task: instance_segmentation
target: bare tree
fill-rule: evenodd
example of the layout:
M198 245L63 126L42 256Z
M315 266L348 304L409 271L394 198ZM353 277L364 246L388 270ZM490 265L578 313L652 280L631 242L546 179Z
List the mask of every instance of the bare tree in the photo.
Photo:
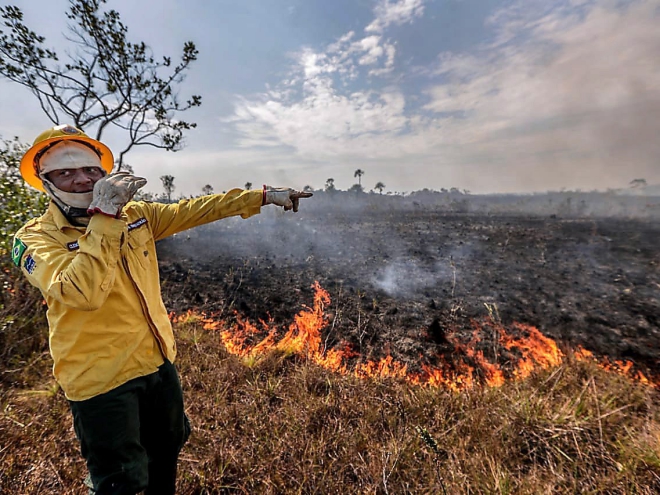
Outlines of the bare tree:
M168 202L171 202L171 197L174 190L175 189L174 182L175 177L171 175L165 175L160 177L166 197Z
M209 184L208 184L204 186L203 185L202 192L205 195L209 195L213 194L214 188Z
M374 188L374 189L378 190L381 195L383 191L386 187L386 185L382 182L377 182Z
M195 95L181 103L176 88L183 81L189 65L197 59L198 51L192 41L185 42L180 62L174 66L170 56L156 57L144 42L130 42L127 38L128 28L121 22L119 13L114 10L101 10L108 0L70 0L67 15L69 22L65 36L72 46L66 51L67 61L63 64L55 51L44 46L45 38L28 28L23 22L23 12L16 6L0 6L0 76L26 87L38 100L47 118L55 124L71 122L100 140L109 127L119 128L128 142L117 156L117 170L121 169L126 155L134 146L146 145L171 151L180 150L184 145L183 133L197 125L175 117L180 113L201 104L201 96Z

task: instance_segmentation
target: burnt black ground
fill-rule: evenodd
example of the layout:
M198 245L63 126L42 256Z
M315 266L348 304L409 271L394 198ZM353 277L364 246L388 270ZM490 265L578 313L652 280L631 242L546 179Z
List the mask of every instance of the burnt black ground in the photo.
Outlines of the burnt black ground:
M443 336L452 331L467 338L473 332L473 321L485 318L495 307L505 326L515 321L532 325L569 348L578 345L613 359L631 359L642 368L660 371L660 221L597 218L569 219L546 217L452 214L430 209L405 210L364 208L346 211L302 211L297 214L269 210L248 220L228 219L183 233L158 244L163 292L167 307L178 312L194 308L231 319L235 311L251 319L268 319L286 327L304 304L312 304L312 283L317 279L329 292L333 302L327 310L331 323L324 336L330 346L346 340L365 356L378 357L389 351L396 358L413 365L423 359L433 362L438 353L453 353Z

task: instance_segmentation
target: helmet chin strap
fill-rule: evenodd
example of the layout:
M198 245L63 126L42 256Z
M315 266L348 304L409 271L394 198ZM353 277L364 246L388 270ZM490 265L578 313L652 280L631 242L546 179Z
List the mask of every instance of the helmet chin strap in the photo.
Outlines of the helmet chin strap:
M41 179L47 193L68 218L75 219L79 219L82 217L88 217L87 209L93 198L93 192L77 193L71 193L60 190L42 174Z

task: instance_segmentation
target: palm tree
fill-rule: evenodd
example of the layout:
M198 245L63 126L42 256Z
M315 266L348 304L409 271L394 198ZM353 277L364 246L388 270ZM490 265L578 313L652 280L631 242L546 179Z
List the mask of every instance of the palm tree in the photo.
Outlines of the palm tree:
M362 174L363 176L365 172L363 170L359 169L357 169L354 173L354 177L357 177L359 182L358 182L361 187L361 180Z
M374 188L374 189L378 190L381 195L383 190L383 189L387 188L383 182L377 182L377 183Z
M202 188L202 193L205 195L209 195L213 194L213 185L212 187L209 183Z
M247 190L251 190L253 184L252 183L248 181L249 182L246 182L244 187L246 191Z

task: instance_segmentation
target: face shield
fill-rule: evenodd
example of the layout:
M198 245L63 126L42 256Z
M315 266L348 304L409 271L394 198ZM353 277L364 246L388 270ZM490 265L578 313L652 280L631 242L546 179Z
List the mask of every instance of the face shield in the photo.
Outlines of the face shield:
M59 189L48 179L48 174L56 170L71 169L77 169L91 167L102 169L100 158L94 150L82 143L70 140L66 140L54 144L37 157L37 172L43 183L44 188L47 193L64 212L67 216L78 217L87 216L86 210L92 200L93 192L70 192Z

